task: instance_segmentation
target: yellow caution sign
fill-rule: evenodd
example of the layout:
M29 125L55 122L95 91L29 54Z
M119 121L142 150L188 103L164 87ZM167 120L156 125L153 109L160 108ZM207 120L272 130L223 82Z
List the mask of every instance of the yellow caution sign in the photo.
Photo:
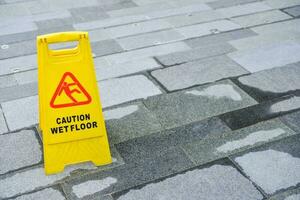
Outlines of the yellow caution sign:
M39 36L37 38L38 68L39 118L43 139L44 161L46 174L51 174L63 171L66 165L89 161L91 161L97 166L112 163L109 147L96 80L90 46L87 32L65 32ZM68 49L53 50L49 48L49 43L70 42L72 41L78 41L77 47Z

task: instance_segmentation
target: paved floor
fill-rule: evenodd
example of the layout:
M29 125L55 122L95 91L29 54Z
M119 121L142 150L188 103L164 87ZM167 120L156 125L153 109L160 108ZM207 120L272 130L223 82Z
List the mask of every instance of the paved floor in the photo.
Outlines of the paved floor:
M145 200L250 200L255 199L300 200L300 17L300 0L69 0L0 0L0 199L34 199ZM84 30L89 31L103 107L114 161L110 166L95 167L89 163L68 167L63 173L51 176L44 176L41 140L36 127L38 120L36 54L35 37L40 34L72 30Z

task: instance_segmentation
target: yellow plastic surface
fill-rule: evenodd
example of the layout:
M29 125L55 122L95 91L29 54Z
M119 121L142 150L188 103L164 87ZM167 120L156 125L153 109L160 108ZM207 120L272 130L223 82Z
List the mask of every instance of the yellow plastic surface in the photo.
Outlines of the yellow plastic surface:
M109 147L99 95L93 63L90 45L87 32L64 32L39 36L37 38L38 66L39 119L40 124L39 127L42 133L43 139L44 161L46 175L61 172L66 165L89 161L91 161L97 166L112 163ZM49 44L70 41L78 41L78 46L74 48L68 49L53 50L49 48Z

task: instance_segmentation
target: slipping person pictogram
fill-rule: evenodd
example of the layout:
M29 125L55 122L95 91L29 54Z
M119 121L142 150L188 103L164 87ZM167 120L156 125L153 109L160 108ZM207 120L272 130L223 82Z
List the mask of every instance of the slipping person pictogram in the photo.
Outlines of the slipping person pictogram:
M53 108L59 108L66 107L82 105L91 103L91 98L87 91L84 88L76 78L71 72L66 72L63 76L51 100L50 105ZM60 97L63 93L64 94L73 102L60 103L56 103L56 97L57 99L59 95ZM85 96L85 100L81 101L78 101L74 96L75 93L84 95ZM70 78L72 81L72 83L68 83L65 79ZM71 88L73 87L76 86L76 88L72 89Z

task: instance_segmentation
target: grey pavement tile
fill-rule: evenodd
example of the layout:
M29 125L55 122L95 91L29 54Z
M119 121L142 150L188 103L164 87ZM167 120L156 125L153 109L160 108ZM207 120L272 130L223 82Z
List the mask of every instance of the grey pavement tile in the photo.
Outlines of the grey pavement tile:
M32 31L36 31L38 28L36 24L31 22L27 22L23 23L20 22L16 24L10 24L3 27L0 32L0 36L3 36L13 34L24 33Z
M29 15L31 14L29 10L24 4L20 3L21 4L5 4L0 6L0 18L3 19L11 18L19 16Z
M95 29L108 27L133 23L149 19L146 16L142 15L129 15L131 16L117 17L100 20L93 21L89 22L79 23L73 25L76 30L90 30Z
M260 1L258 0L215 0L217 1L208 2L207 4L214 9L229 7L250 3Z
M1 108L0 111L0 135L7 132L8 130L5 120L2 110Z
M264 45L256 48L243 50L234 52L228 54L229 57L249 71L252 72L272 68L281 66L293 63L300 61L300 44L289 41L268 45Z
M277 45L281 44L285 42L290 42L299 43L300 39L299 32L295 30L285 31L286 27L282 28L284 29L278 30L275 35L275 32L260 31L259 35L257 35L253 37L243 38L235 40L229 41L229 43L239 50L244 50L255 49L266 48L266 46ZM256 27L251 29L257 29L255 28L261 27L261 26ZM263 27L268 25L262 25Z
M259 122L277 117L300 109L300 96L289 95L287 96L279 97L279 98L268 101L242 109L222 114L220 117L232 130L235 130L255 124Z
M8 44L8 48L2 49L0 47L0 59L3 59L13 57L22 56L26 55L35 54L36 52L36 41L34 40L28 40L30 41L25 41L16 43Z
M290 129L277 119L263 122L235 131L229 131L222 134L216 135L211 135L201 140L196 140L188 144L182 145L182 147L192 161L198 164L198 165L223 158L236 154L245 150L254 148L270 142L279 140L286 137L290 136L296 133Z
M170 66L178 64L180 64L210 57L226 54L236 50L231 45L227 43L222 43L224 44L213 45L201 48L201 47L186 51L178 52L173 53L156 57L156 58L162 65L166 66Z
M67 25L57 26L54 24L50 26L54 26L52 27L47 27L45 24L44 28L39 29L35 34L35 36L40 35L52 33L59 32L73 31L74 29L72 25L71 24Z
M29 166L36 165L42 161L42 150L38 140L36 136L37 136L34 130L23 130L19 132L0 135L0 143L1 147L0 152L0 161L1 159L0 168L0 174L4 174L10 171L12 171Z
M93 164L89 163L81 163L83 164L74 165L66 168L62 173L49 176L46 176L43 167L38 167L20 170L19 171L0 178L0 198L8 198L12 197L33 191L38 189L42 189L55 184L68 177L72 174L79 173L79 172L83 173L88 171L92 171L97 169Z
M28 40L32 40L35 39L36 31L29 31L27 32L17 33L13 34L5 35L0 36L0 43L2 44L6 44L19 42Z
M35 95L37 95L38 91L37 92L38 88L36 81L35 83L31 83L27 84L19 85L14 86L5 88L0 88L0 92L1 94L0 98L0 102L4 102L13 100L25 97L29 97Z
M248 27L271 23L284 20L291 19L291 16L288 15L278 10L270 10L272 11L261 12L263 13L258 13L250 15L243 16L232 18L231 20L236 23L244 27Z
M199 3L191 5L186 5L184 4L180 6L163 10L146 13L147 17L148 17L151 19L153 19L165 17L179 15L184 14L188 14L196 12L199 12L207 10L211 10L211 8L207 5L202 3Z
M203 36L212 34L217 33L233 30L242 28L238 25L228 20L219 20L217 21L209 22L201 24L199 24L188 26L178 28L174 29L176 30L187 38L191 38Z
M245 91L254 95L262 100L269 100L273 98L285 95L300 90L300 63L296 63L280 67L266 70L257 72L250 75L245 76L238 78L239 84Z
M105 4L100 4L104 11L105 9L106 13L108 11L116 10L120 10L126 8L136 7L137 6L133 1L129 0L123 0L125 1L113 2Z
M215 56L217 57L212 57L200 60L179 65L162 69L155 70L150 74L153 76L162 84L165 86L167 90L171 91L186 88L197 85L204 84L217 81L225 78L238 76L249 73L241 67L226 56Z
M180 149L180 146L190 143L194 141L199 141L209 137L221 135L226 132L230 131L229 127L225 126L227 125L218 118L214 117L210 118L185 125L175 128L161 131L157 133L137 138L120 143L116 145L116 147L124 159L125 163L132 165L137 165L144 161L140 160L144 157L154 156L166 151L171 148L175 148Z
M100 91L101 100L103 108L135 100L139 99L148 98L146 97L157 95L162 93L160 89L152 83L149 79L142 75L131 76L122 78L110 79L111 80L102 81L98 83L98 87Z
M236 30L218 34L212 35L196 38L190 39L185 41L190 47L195 48L213 45L221 44L226 42L238 40L244 38L252 37L257 35L256 33L249 29L243 29L239 30Z
M122 47L114 40L102 40L104 41L100 41L91 43L92 52L97 56L109 55L110 54L117 53L123 51Z
M47 30L58 27L71 26L74 21L70 16L69 18L57 19L53 19L43 20L36 22L37 26L38 26L39 30Z
M94 30L88 31L89 38L91 43L99 41L108 40L106 39L111 39L111 36L106 33L104 29L98 29Z
M97 196L101 197L111 193L124 190L140 184L143 184L156 179L167 176L174 173L187 169L193 166L193 165L188 159L185 155L180 149L171 148L157 155L149 154L142 159L140 158L138 163L131 163L115 168L111 170L105 171L98 173L89 174L85 176L78 177L66 182L63 186L68 198L77 199L81 197L86 198L93 196ZM128 157L134 157L136 156L131 154L127 155L127 159L131 159ZM121 156L124 157L124 156L121 152Z
M58 190L53 188L48 188L35 192L32 193L19 196L20 197L13 198L13 200L38 200L46 198L50 200L52 199L59 200L64 200L66 199L61 191Z
M300 187L297 187L299 188L288 190L286 191L273 196L268 199L269 200L299 200L300 198Z
M99 6L94 6L90 7L82 7L74 8L70 9L74 23L79 23L88 21L99 20L104 19L109 17L103 8Z
M284 12L285 12L294 17L299 17L300 15L300 6L296 6L294 7L285 9Z
M133 35L150 32L171 28L171 24L170 24L166 21L162 19L157 19L159 20L153 20L141 22L113 27L107 28L105 30L112 38L116 38L128 36Z
M144 47L158 45L166 43L174 42L186 39L183 36L174 30L164 30L166 31L162 31L156 32L133 36L117 39L117 42L126 50L130 50Z
M290 7L296 6L300 4L300 2L297 0L287 0L283 1L279 0L266 0L266 5L267 3L270 7L274 8L279 9Z
M1 103L1 104L5 118L6 118L9 130L16 130L34 125L38 123L38 100L37 96L30 96L32 97L27 97ZM22 110L22 112L19 111Z
M279 118L283 121L283 122L291 128L299 133L300 133L300 111L297 111L299 112L295 112L290 114L285 115Z
M263 191L269 195L279 192L285 189L289 189L300 185L300 173L299 175L300 167L300 135L298 134L285 139L284 139L244 153L233 157L232 158L241 168L244 173L256 184L263 189Z
M25 71L30 70L36 68L37 64L37 59L35 53L34 55L30 55L12 58L0 60L0 75L12 74L12 73Z
M250 97L230 81L222 81L210 85L197 87L187 90L169 94L167 95L161 95L154 97L149 98L144 101L145 104L148 109L156 114L162 125L167 128L177 127L186 124L197 121L224 113L234 110L243 108L253 105L257 102Z
M292 20L291 20L280 22L264 25L252 28L253 31L259 34L272 34L276 33L277 34L281 32L299 32L300 19L294 19Z
M227 18L249 14L266 11L268 10L272 10L273 9L264 2L254 2L252 3L245 4L241 5L238 5L230 7L217 9L217 13L218 12L223 15Z
M208 11L203 11L194 13L190 13L183 15L178 15L165 18L165 20L169 22L172 26L177 27L186 26L201 23L212 21L225 18L222 15L217 12L213 10L206 10Z
M13 76L12 75L9 75L5 76L0 76L0 89L10 87L17 85L17 83Z
M146 5L131 8L127 8L119 10L115 10L107 12L111 17L119 17L131 15L145 15L148 13L155 11L159 11L171 8L173 8L174 7L166 2L161 2L159 3L154 3Z
M22 72L16 73L15 73L12 75L16 81L18 85L30 84L31 83L37 83L38 81L38 74L37 70L31 70L29 71Z
M142 136L151 134L162 130L161 125L155 115L154 115L148 110L145 107L142 103L135 103L120 107L109 110L104 111L104 117L106 121L106 127L108 135L110 139L110 143L119 143L131 139Z
M178 174L153 182L125 191L120 194L112 195L119 200L132 200L145 199L145 200L166 198L164 199L175 199L182 200L186 199L195 200L201 199L206 200L215 199L232 200L245 199L254 200L263 199L263 197L260 193L249 180L239 173L237 169L228 164L223 164L215 163L217 164L194 169Z
M153 58L148 58L137 60L135 60L123 63L115 64L112 65L107 62L104 58L100 57L101 58L95 58L94 61L95 68L97 79L98 80L102 80L109 79L136 73L145 71L153 69L161 68L161 65L156 62Z
M183 42L175 42L177 43L173 43L161 45L150 47L124 52L111 55L105 56L105 58L109 63L113 64L122 63L145 58L156 56L172 53L172 52L183 51L191 49L190 47Z

